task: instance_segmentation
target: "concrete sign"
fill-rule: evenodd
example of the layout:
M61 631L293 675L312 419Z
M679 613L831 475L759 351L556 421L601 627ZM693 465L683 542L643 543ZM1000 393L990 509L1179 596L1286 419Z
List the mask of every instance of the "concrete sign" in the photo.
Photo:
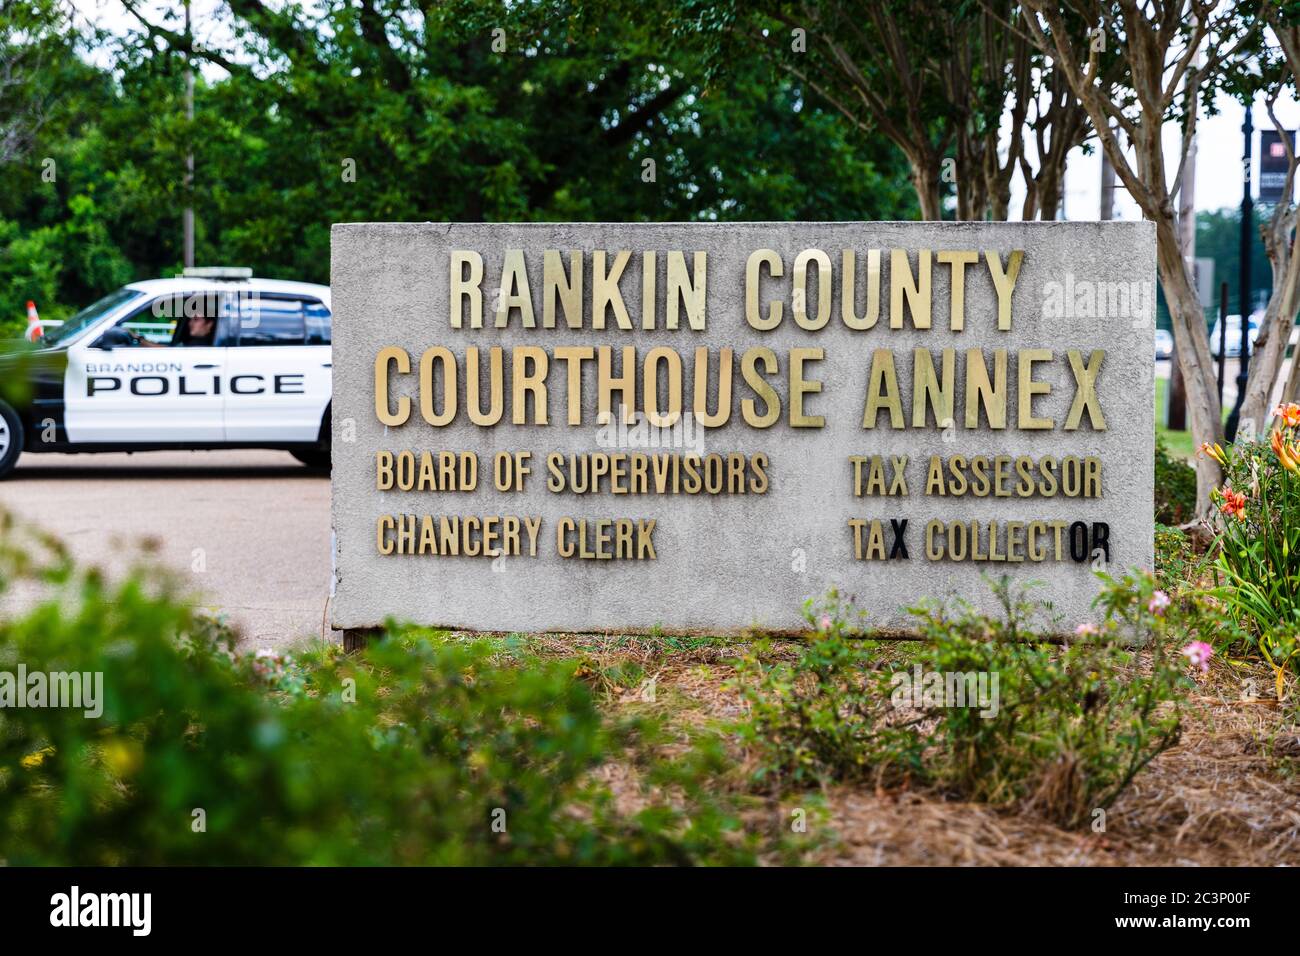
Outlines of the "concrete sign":
M907 626L904 607L920 599L963 597L986 609L993 603L984 576L1040 580L1066 631L1090 619L1096 571L1152 566L1154 229L1147 223L342 224L333 227L333 518L337 544L334 625L350 629L380 625L388 617L430 625L497 631L736 631L800 628L802 602L834 587L854 596L881 628Z

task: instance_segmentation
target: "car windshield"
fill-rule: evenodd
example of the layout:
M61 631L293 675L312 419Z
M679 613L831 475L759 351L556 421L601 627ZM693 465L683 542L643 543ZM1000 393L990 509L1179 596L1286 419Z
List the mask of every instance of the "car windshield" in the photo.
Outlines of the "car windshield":
M74 315L61 326L49 329L43 337L43 344L47 346L57 345L70 340L107 314L144 293L128 288L122 288L107 295Z

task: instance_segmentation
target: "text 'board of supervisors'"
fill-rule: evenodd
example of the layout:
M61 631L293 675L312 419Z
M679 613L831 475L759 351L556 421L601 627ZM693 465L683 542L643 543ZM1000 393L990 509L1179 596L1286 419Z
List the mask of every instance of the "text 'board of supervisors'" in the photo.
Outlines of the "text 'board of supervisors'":
M987 578L1039 581L1065 632L1092 618L1095 572L1153 565L1154 229L1147 223L861 223L677 224L340 224L333 227L333 518L336 540L335 627L372 628L390 617L433 626L499 631L781 631L802 628L802 602L834 588L854 597L878 628L906 627L905 608L925 598L995 605Z

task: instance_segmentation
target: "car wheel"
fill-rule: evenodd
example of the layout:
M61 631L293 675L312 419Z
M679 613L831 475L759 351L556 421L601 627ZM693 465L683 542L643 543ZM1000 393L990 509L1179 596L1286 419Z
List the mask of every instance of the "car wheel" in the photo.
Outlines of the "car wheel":
M318 433L318 448L295 450L290 453L298 460L310 468L318 470L331 471L331 410L332 402L326 406Z
M6 403L0 401L0 478L7 477L14 469L21 453L24 443L24 431L22 423L14 409Z

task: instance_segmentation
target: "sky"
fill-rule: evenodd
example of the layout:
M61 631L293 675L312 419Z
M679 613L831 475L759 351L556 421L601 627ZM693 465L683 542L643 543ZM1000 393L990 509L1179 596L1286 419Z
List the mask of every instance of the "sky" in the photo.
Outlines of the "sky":
M1197 209L1210 210L1239 206L1242 200L1243 104L1239 101L1220 95L1215 115L1201 117L1198 123L1197 162L1195 197ZM1087 156L1081 148L1072 151L1067 168L1064 201L1066 218L1074 220L1095 220L1099 217L1101 166L1099 150ZM137 23L118 0L72 0L78 15L93 24L119 34L128 31ZM221 41L229 36L216 13L222 8L221 0L192 0L196 38ZM1257 100L1253 107L1255 171L1252 188L1257 194L1260 128L1273 128L1262 101ZM1300 103L1289 97L1276 104L1278 119L1291 130L1300 126ZM1140 211L1122 188L1115 189L1115 219L1141 219ZM143 0L138 5L155 22L162 5L151 0ZM1178 131L1172 124L1164 132L1169 151L1177 149ZM1023 192L1018 175L1013 190L1012 208L1017 210ZM207 67L216 77L222 74L219 68Z

